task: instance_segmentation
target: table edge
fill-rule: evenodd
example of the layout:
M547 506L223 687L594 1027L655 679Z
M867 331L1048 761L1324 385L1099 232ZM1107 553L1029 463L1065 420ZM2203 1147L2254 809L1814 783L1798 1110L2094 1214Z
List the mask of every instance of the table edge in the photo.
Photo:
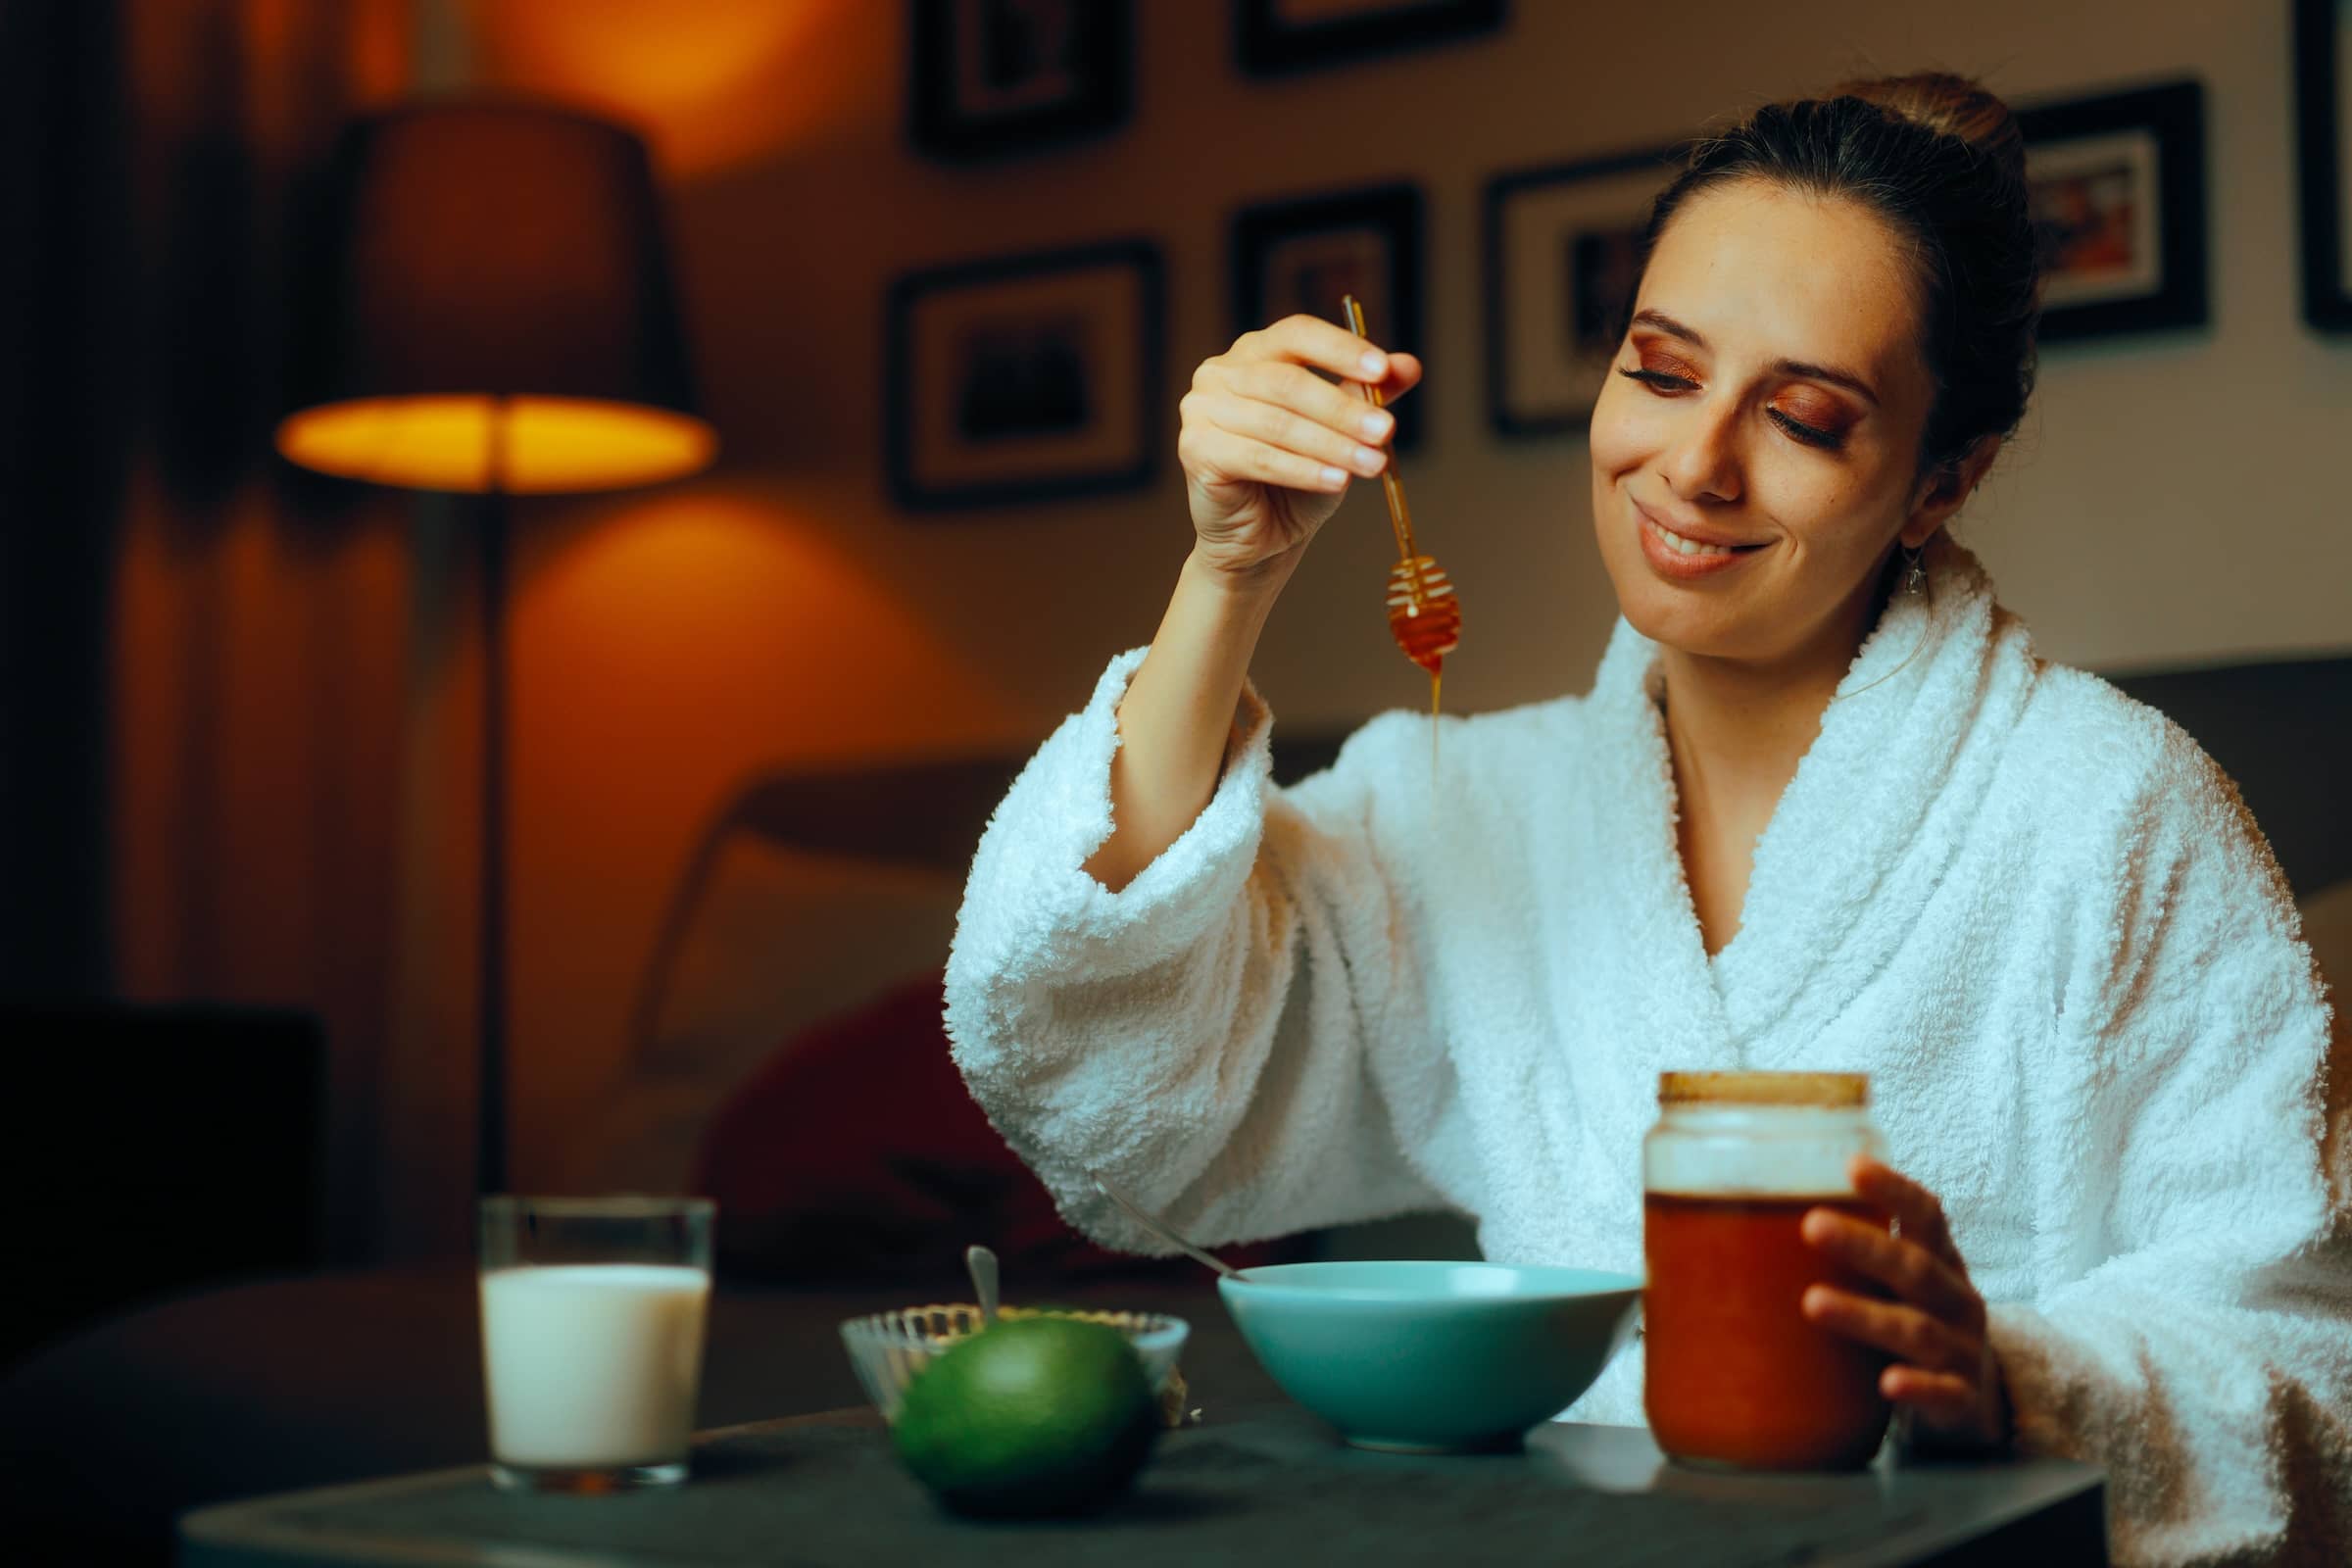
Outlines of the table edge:
M567 1568L622 1563L625 1559L592 1551L497 1544L454 1548L435 1543L403 1543L380 1537L293 1531L275 1516L286 1506L330 1507L345 1501L384 1498L483 1478L489 1465L478 1463L270 1494L203 1505L179 1516L174 1535L183 1544L227 1553L306 1555L375 1563L396 1562L419 1568ZM2022 1455L2005 1463L2031 1468L2028 1492L1979 1518L1998 1529L2090 1492L2104 1514L2109 1477L2102 1466L2052 1455ZM706 1429L693 1435L694 1445L807 1426L831 1425L876 1428L885 1424L871 1405L855 1405ZM1983 1534L1948 1525L1924 1536L1911 1533L1854 1560L1858 1567L1910 1560ZM1908 1466L1911 1471L1969 1467L1960 1463ZM1557 1423L1605 1430L1643 1431L1590 1423ZM1264 1409L1294 1408L1281 1401L1265 1401ZM1253 1404L1241 1419L1252 1419L1259 1411Z
M606 1554L514 1546L471 1547L460 1552L427 1544L399 1544L375 1537L322 1535L289 1530L273 1516L286 1506L330 1507L348 1501L380 1499L484 1478L489 1471L487 1461L259 1494L200 1505L179 1515L173 1533L181 1544L211 1548L306 1552L311 1555L339 1555L371 1562L391 1560L421 1565L466 1564L474 1568L577 1568L581 1565L622 1561ZM693 1445L807 1425L880 1426L882 1418L869 1405L845 1407L707 1429L693 1434ZM359 1559L359 1543L366 1543L367 1557Z

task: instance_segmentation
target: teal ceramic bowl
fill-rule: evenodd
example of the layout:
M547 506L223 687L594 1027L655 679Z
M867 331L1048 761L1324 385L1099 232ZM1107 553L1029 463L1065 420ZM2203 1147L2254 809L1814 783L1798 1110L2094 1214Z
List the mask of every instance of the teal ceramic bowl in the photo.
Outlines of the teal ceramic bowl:
M1631 1333L1642 1285L1634 1276L1574 1268L1436 1261L1336 1261L1256 1267L1219 1281L1219 1292L1247 1344L1283 1392L1335 1427L1354 1446L1396 1451L1460 1451L1515 1446L1528 1429L1559 1412L1584 1393Z

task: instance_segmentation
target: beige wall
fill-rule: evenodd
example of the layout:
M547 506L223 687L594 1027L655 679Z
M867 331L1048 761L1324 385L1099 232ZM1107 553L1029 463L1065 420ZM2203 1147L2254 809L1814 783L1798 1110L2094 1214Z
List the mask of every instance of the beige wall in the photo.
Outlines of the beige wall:
M710 409L728 447L720 472L671 493L535 511L517 614L515 902L520 1180L552 1184L582 1168L571 1130L615 1073L622 1018L659 908L695 830L744 779L776 762L1029 745L1081 698L1107 653L1148 639L1189 536L1176 474L1135 496L913 522L889 509L878 456L883 297L895 273L945 261L1140 232L1163 245L1170 275L1168 394L1228 338L1226 219L1242 202L1406 176L1427 196L1431 430L1406 471L1429 541L1462 588L1469 629L1446 682L1451 707L1489 709L1584 685L1614 611L1590 539L1583 442L1501 445L1486 430L1477 240L1482 182L1496 170L1668 139L1711 116L1864 70L1948 66L2022 98L2193 72L2208 87L2215 324L2195 334L2051 351L2022 437L1963 527L2056 657L2109 667L2352 644L2352 546L2338 467L2352 425L2352 346L2320 341L2297 321L2285 0L2096 5L2026 0L1936 6L1824 0L1796 14L1712 0L1642 7L1519 0L1502 37L1270 83L1245 79L1232 63L1228 6L1200 0L1142 0L1135 119L1106 141L971 171L937 168L902 146L903 5L866 0L665 6L643 0L483 0L469 9L478 77L606 103L648 125L672 185L674 227ZM1387 641L1376 601L1390 547L1375 495L1355 496L1292 588L1262 646L1256 675L1286 722L1338 725L1423 692Z

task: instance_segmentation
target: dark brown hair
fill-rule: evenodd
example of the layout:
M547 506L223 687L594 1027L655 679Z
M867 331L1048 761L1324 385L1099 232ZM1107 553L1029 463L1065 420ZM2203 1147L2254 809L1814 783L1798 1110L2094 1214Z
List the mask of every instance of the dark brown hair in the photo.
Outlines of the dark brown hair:
M1680 207L1696 192L1741 179L1768 179L1804 191L1855 200L1873 211L1909 244L1917 261L1924 353L1938 389L1922 441L1922 471L1951 465L1984 436L2005 437L2021 419L2034 381L2039 268L2024 179L2024 145L2016 122L2001 100L1967 77L1934 73L1843 83L1824 97L1768 105L1732 129L1693 144L1683 172L1656 198L1644 237L1643 263Z

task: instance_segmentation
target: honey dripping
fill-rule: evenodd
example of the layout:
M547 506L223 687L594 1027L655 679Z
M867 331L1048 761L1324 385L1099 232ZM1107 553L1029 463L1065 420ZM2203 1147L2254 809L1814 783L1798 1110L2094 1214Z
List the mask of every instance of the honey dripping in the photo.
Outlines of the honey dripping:
M1416 556L1411 562L1399 561L1391 570L1388 591L1388 616L1391 633L1407 658L1430 673L1434 760L1444 658L1459 644L1460 613L1457 600L1443 568L1427 556Z
M1428 671L1431 679L1432 765L1436 769L1444 658L1458 646L1461 618L1457 596L1445 570L1415 547L1409 510L1398 478L1393 440L1382 447L1388 461L1381 473L1383 491L1400 556L1390 574L1386 600L1391 633L1408 659ZM1359 337L1367 336L1361 306L1351 295L1342 298L1347 323ZM1364 383L1366 398L1376 409L1386 405L1378 386Z

